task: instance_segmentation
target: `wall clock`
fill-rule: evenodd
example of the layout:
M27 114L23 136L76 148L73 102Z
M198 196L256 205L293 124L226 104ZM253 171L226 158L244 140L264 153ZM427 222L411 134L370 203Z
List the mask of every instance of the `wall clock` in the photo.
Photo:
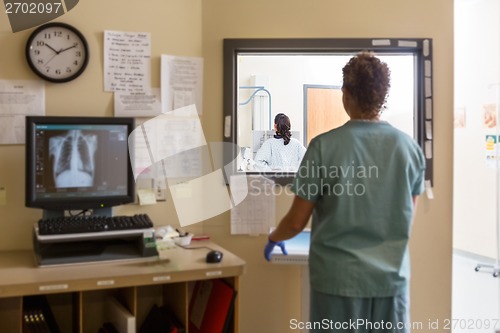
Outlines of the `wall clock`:
M51 22L43 25L34 30L30 35L27 41L25 53L27 61L31 69L39 76L43 79L51 82L60 83L71 81L80 76L84 71L87 66L89 59L89 48L86 40L84 36L79 30L72 26L61 22Z

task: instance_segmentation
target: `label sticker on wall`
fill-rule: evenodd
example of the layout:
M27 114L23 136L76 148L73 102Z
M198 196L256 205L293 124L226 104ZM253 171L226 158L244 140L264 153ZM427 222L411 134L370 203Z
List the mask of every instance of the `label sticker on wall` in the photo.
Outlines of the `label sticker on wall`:
M489 168L496 168L498 164L498 152L497 154L498 137L495 135L486 135L485 138L485 156L486 166Z

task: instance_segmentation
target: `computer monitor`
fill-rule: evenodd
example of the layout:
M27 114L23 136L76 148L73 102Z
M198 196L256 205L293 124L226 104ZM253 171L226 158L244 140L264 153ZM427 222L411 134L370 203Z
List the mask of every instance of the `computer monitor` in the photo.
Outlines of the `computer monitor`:
M135 183L128 148L128 137L135 127L134 118L94 117L81 117L27 116L26 121L26 181L25 206L44 209L44 217L60 216L71 210L92 210L94 214L110 216L112 212L112 207L133 202L135 198Z

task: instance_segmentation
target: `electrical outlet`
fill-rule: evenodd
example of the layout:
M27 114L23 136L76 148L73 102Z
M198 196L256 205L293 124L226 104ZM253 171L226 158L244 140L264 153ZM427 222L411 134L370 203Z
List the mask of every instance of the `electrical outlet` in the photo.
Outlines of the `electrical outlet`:
M155 191L156 200L159 201L166 201L166 191L165 189L157 188Z
M153 187L155 192L156 200L159 201L166 201L166 184L164 180L154 180L153 183Z

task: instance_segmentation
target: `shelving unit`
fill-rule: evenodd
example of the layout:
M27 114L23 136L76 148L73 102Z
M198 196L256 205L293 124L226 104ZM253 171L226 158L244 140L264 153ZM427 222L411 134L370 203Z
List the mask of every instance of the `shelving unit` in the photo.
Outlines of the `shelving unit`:
M23 333L22 325L23 303L28 295L45 295L61 332L86 333L95 333L104 322L105 304L108 297L116 297L136 319L137 332L153 305L168 305L188 332L189 312L189 301L196 281L222 278L236 289L233 333L238 333L238 296L239 276L245 272L245 261L210 241L192 242L191 250L178 247L170 249L166 259L151 258L139 260L119 261L40 268L36 266L32 251L0 252L0 328L0 332ZM222 263L210 264L205 262L205 257L210 248L224 252Z

